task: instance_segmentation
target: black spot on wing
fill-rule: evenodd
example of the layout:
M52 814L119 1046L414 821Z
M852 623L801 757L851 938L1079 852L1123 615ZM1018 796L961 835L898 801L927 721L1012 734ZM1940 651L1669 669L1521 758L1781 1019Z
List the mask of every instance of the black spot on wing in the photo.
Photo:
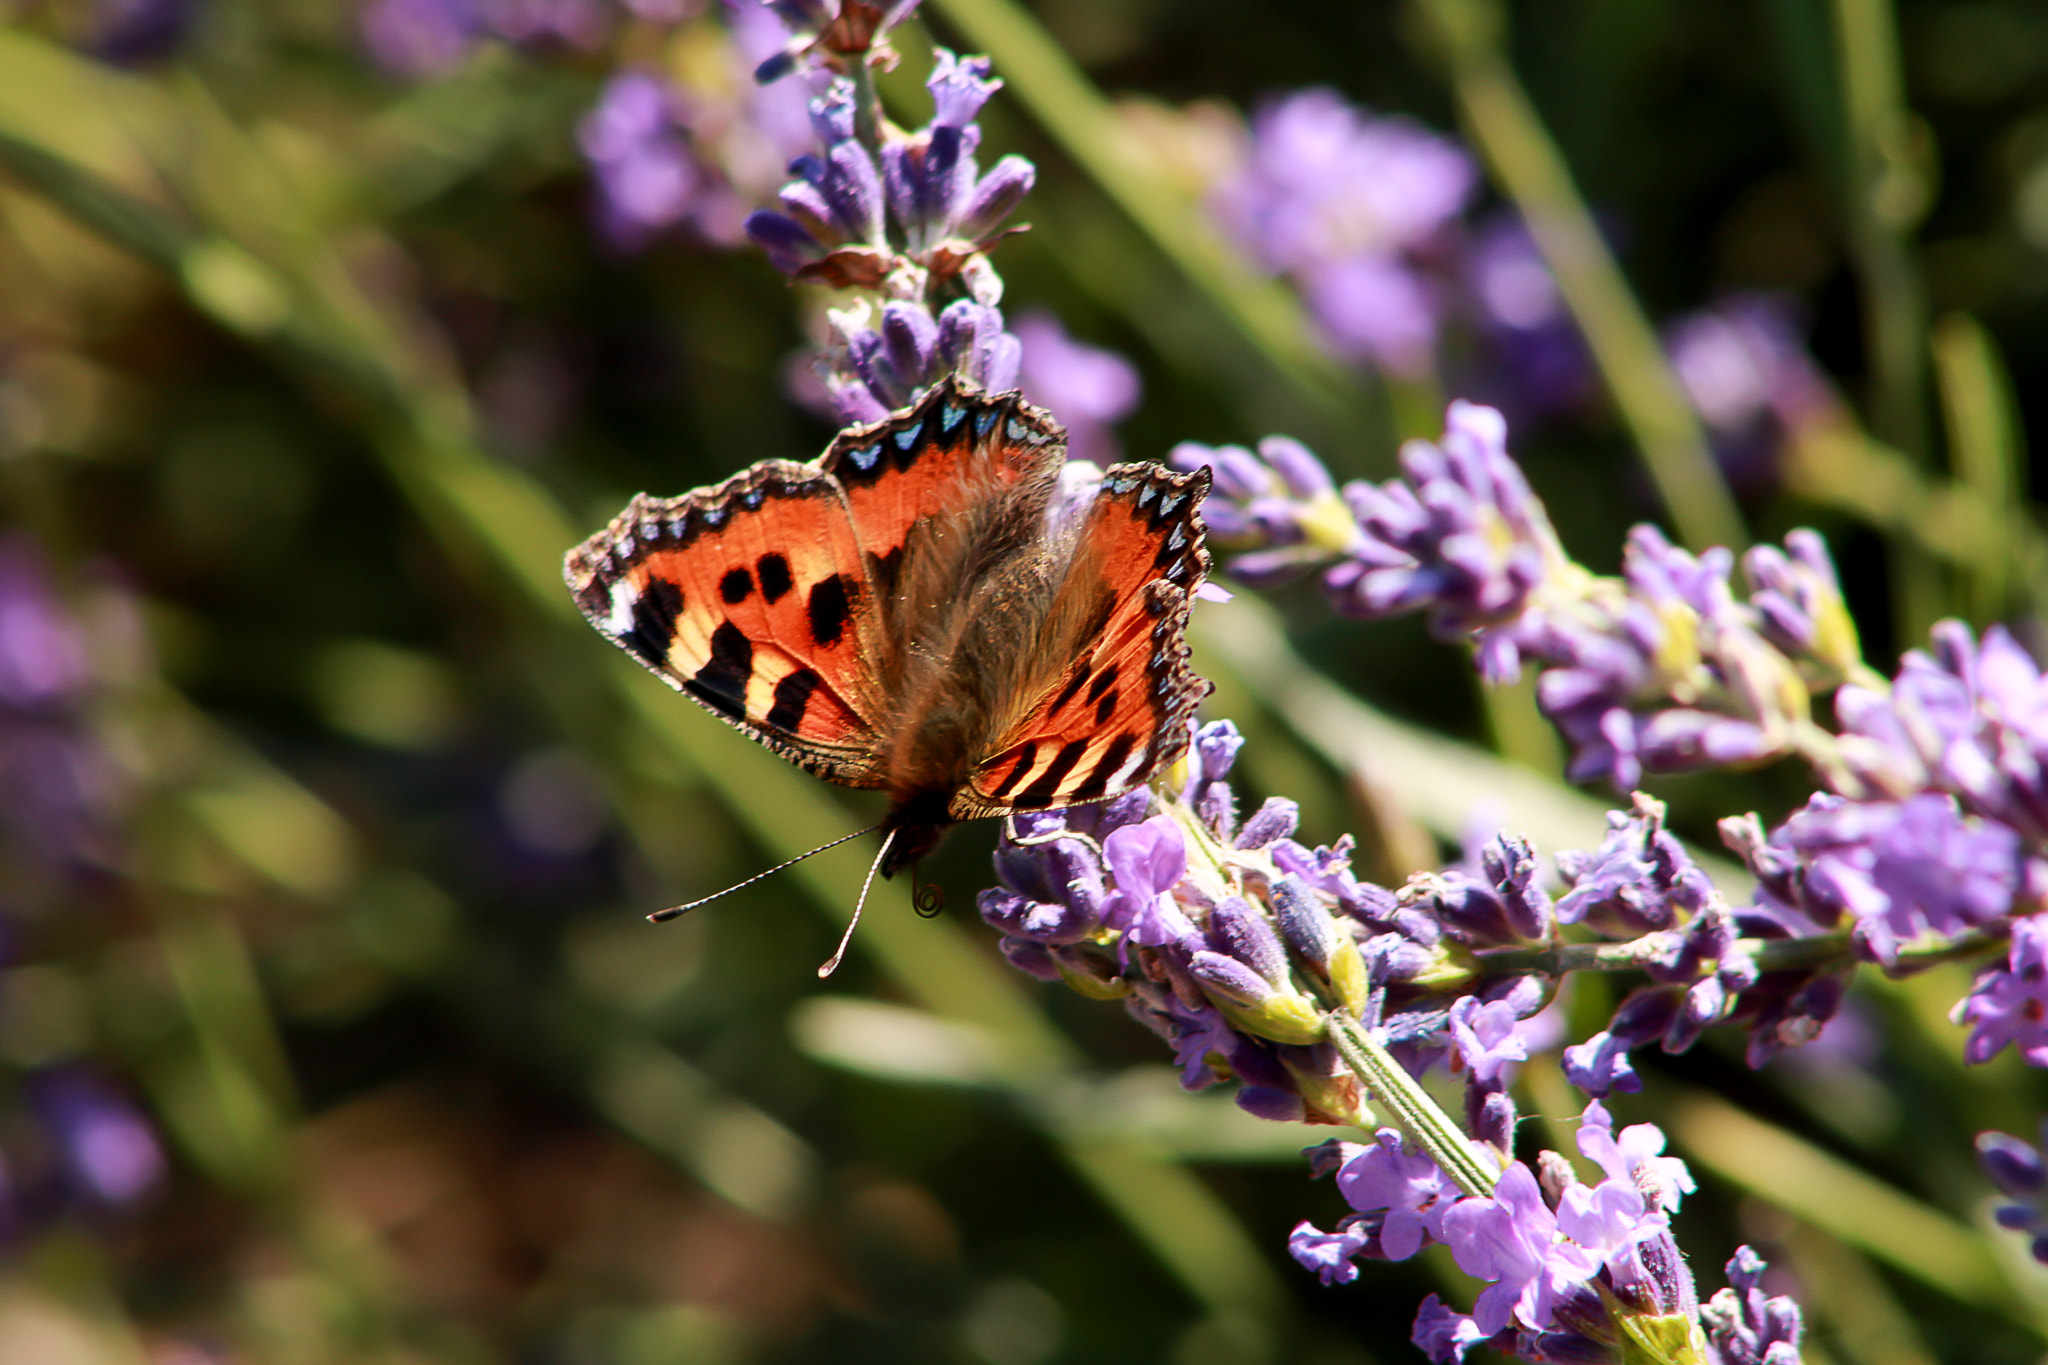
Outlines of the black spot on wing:
M1067 776L1079 762L1088 747L1089 739L1080 739L1063 746L1047 767L1028 787L1017 793L1012 804L1020 808L1029 809L1044 808L1059 797L1061 785Z
M1095 719L1098 727L1106 725L1110 718L1114 713L1118 698L1118 693L1115 689L1111 689L1102 696L1097 707Z
M1055 715L1073 698L1090 677L1090 665L1084 660L1079 663L1072 676L1057 696L1047 712L1048 717Z
M851 616L852 603L848 580L844 574L833 574L815 584L808 594L807 611L812 641L821 646L831 646L838 643Z
M752 671L752 645L744 633L727 620L712 633L710 658L685 684L692 695L728 715L744 717L746 689Z
M792 589L794 585L787 557L778 552L771 552L764 555L756 562L756 572L761 590L766 601L772 605Z
M1124 733L1112 740L1090 771L1089 775L1071 794L1077 804L1099 799L1107 794L1108 783L1124 765L1136 743L1135 735Z
M1098 702L1105 692L1113 688L1118 679L1118 668L1113 665L1097 675L1087 692L1087 701L1092 704Z
M680 586L668 579L651 577L632 603L632 630L620 639L622 643L647 662L658 665L665 661L675 634L675 623L684 607L684 596Z
M822 683L822 677L810 668L800 668L783 677L774 687L772 704L765 721L769 726L793 733L797 731L812 695Z
M720 579L719 590L722 601L728 605L736 605L744 601L753 592L754 584L752 576L745 567L735 567L724 574Z

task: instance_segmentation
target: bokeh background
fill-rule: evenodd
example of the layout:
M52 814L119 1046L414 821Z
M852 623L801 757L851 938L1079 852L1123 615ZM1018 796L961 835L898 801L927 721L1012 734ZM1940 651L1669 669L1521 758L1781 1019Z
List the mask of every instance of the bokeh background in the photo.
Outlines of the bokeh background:
M877 806L790 770L661 687L573 615L559 556L641 490L676 494L769 456L810 457L832 434L804 362L829 301L789 285L736 231L778 184L792 124L747 85L753 16L708 0L8 0L0 44L0 1360L27 1362L1355 1362L1402 1359L1416 1301L1471 1289L1431 1257L1328 1291L1284 1256L1287 1229L1340 1211L1297 1154L1328 1133L1255 1123L1220 1094L1182 1094L1162 1045L1120 1013L1009 972L972 914L994 830L965 828L924 869L951 903L929 923L886 887L837 977L817 982L870 854L856 842L659 930L640 919L872 820ZM2027 447L2048 423L2048 10L2032 0L1586 0L1227 4L1219 0L924 0L883 93L905 125L922 122L931 41L990 55L1007 86L983 114L983 156L1027 154L1040 179L998 255L1035 398L1127 458L1287 431L1348 477L1388 477L1401 439L1436 434L1448 396L1494 401L1571 551L1606 571L1632 522L1654 518L1697 547L1814 525L1830 537L1879 668L1946 614L2009 622L2038 652L2048 569ZM2010 1055L1965 1073L1946 1008L1968 988L1963 966L1863 988L1821 1045L1748 1072L1736 1038L1648 1062L1649 1086L1619 1112L1663 1123L1704 1184L1677 1226L1707 1292L1738 1241L1760 1245L1809 1310L1811 1361L2031 1361L2048 1348L2048 1288L2015 1241L1991 1231L1968 1139L1984 1126L2030 1135L2048 1090ZM1481 695L1467 660L1414 625L1335 622L1311 590L1283 588L1199 612L1196 658L1245 734L1240 793L1296 797L1312 842L1358 833L1361 873L1394 884L1505 823L1551 850L1595 845L1611 793L1573 792L1526 695ZM1798 771L1654 782L1700 848L1722 814L1784 815L1808 790ZM1245 213L1293 193L1329 237L1278 246ZM683 93L635 125L613 102L626 71ZM1343 132L1338 149L1283 146L1288 111ZM1524 1112L1561 1117L1578 1107L1533 1065ZM1593 982L1571 1004L1583 1035L1616 998Z

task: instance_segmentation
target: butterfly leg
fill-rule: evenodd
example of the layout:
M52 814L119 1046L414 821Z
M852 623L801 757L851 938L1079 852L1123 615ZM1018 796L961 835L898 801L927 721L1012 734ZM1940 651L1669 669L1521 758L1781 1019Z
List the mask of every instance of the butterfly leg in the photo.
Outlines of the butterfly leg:
M1064 829L1055 830L1036 835L1024 835L1017 831L1014 822L1014 815L1005 815L1004 820L1004 835L1013 845L1021 847L1034 847L1043 846L1065 838L1081 843L1095 853L1099 860L1104 856L1102 847L1093 837L1079 831Z

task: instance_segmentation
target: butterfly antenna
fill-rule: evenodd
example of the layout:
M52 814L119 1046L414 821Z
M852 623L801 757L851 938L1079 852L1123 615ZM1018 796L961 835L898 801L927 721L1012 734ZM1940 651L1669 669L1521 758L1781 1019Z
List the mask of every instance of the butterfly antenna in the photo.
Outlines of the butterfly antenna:
M885 837L863 884L853 915L835 951L828 961L818 968L819 979L830 977L842 960L860 916L868 893L877 871L892 845L898 830L892 829Z
M878 824L845 835L787 860L710 896L685 904L657 911L645 917L652 923L662 923L676 918L691 910L739 890L822 852L878 829Z

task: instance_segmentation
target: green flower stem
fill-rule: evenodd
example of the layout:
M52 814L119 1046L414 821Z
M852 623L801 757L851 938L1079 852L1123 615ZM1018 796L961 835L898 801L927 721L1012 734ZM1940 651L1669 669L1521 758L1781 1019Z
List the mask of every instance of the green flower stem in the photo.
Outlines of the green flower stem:
M1490 1196L1500 1171L1481 1157L1472 1141L1354 1016L1334 1010L1324 1016L1326 1036L1375 1101L1404 1136L1428 1153L1468 1196Z
M879 93L873 74L866 60L858 58L849 63L848 78L853 86L854 131L859 142L874 157L877 171L881 169L883 144L882 129L883 117Z
M1556 977L1575 971L1619 972L1642 969L1667 951L1670 942L1664 934L1652 934L1632 942L1607 944L1559 943L1539 948L1498 950L1476 955L1487 975L1535 974ZM1816 935L1785 939L1742 938L1735 942L1729 955L1750 957L1764 972L1796 970L1850 961L1851 930L1843 928ZM1898 956L1900 974L1951 961L1967 961L2005 946L2008 935L1998 930L1974 929L1950 939L1917 943L1901 947Z

